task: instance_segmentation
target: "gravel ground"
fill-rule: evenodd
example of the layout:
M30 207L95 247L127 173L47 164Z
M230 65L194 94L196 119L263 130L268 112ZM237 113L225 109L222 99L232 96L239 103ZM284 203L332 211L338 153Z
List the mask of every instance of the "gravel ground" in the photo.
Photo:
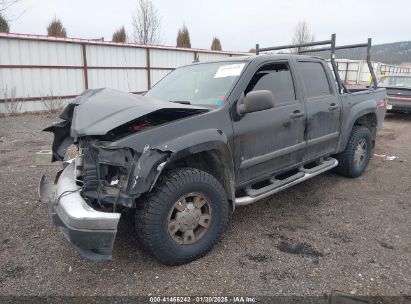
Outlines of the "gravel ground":
M131 231L125 227L125 221L121 222L111 262L97 263L87 261L80 257L51 223L47 213L47 206L37 200L37 182L43 173L53 175L58 167L34 167L35 152L50 148L52 136L39 130L57 120L54 114L0 118L0 162L1 166L0 187L1 192L0 213L0 295L39 295L44 296L107 295L321 295L335 290L360 295L375 295L394 296L411 294L411 235L410 231L411 171L411 115L388 114L383 130L379 132L375 153L399 156L393 161L375 155L365 174L359 179L347 179L332 173L326 173L253 205L237 209L221 242L205 257L190 264L178 267L163 266L142 251L136 243Z

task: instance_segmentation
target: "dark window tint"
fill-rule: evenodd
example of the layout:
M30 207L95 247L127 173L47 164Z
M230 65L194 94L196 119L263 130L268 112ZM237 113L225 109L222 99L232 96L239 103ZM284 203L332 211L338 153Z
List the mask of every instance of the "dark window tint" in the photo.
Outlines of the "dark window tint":
M318 62L300 62L300 65L302 73L305 88L306 88L308 98L313 97L317 97L329 95L331 93L328 81L325 72L324 68L322 64Z
M280 64L273 64L267 65L258 70L250 82L247 88L246 93L257 90L270 90L273 94L276 104L281 104L296 100L295 95L294 86L290 70L288 64L284 63Z

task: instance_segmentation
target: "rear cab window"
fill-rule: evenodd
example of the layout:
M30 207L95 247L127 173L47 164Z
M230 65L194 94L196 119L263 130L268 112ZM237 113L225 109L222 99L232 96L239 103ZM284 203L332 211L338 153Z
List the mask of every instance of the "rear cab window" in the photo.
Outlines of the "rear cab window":
M299 61L299 66L302 74L304 87L306 92L307 98L318 98L331 95L332 93L330 86L329 81L322 63L313 61Z

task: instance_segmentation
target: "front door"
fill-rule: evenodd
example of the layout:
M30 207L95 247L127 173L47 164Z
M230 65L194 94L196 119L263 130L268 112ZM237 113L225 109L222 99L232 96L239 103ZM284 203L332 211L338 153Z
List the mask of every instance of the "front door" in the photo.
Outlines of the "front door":
M304 133L305 125L305 107L295 91L294 84L294 76L287 61L264 64L255 74L243 94L256 90L270 90L273 94L276 106L270 109L246 114L240 119L233 123L234 135L236 178L237 186L241 186L252 180L267 177L274 172L296 164L302 160L302 151L305 145Z

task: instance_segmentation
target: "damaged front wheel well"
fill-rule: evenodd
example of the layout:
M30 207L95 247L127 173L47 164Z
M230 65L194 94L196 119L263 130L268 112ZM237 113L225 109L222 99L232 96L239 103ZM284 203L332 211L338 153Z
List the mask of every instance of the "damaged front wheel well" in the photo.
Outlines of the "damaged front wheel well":
M234 183L232 174L230 168L223 159L220 152L215 150L211 150L209 151L205 151L190 155L176 160L167 164L166 169L189 167L198 169L208 173L215 177L221 184L226 192L227 198L231 203L234 199Z

